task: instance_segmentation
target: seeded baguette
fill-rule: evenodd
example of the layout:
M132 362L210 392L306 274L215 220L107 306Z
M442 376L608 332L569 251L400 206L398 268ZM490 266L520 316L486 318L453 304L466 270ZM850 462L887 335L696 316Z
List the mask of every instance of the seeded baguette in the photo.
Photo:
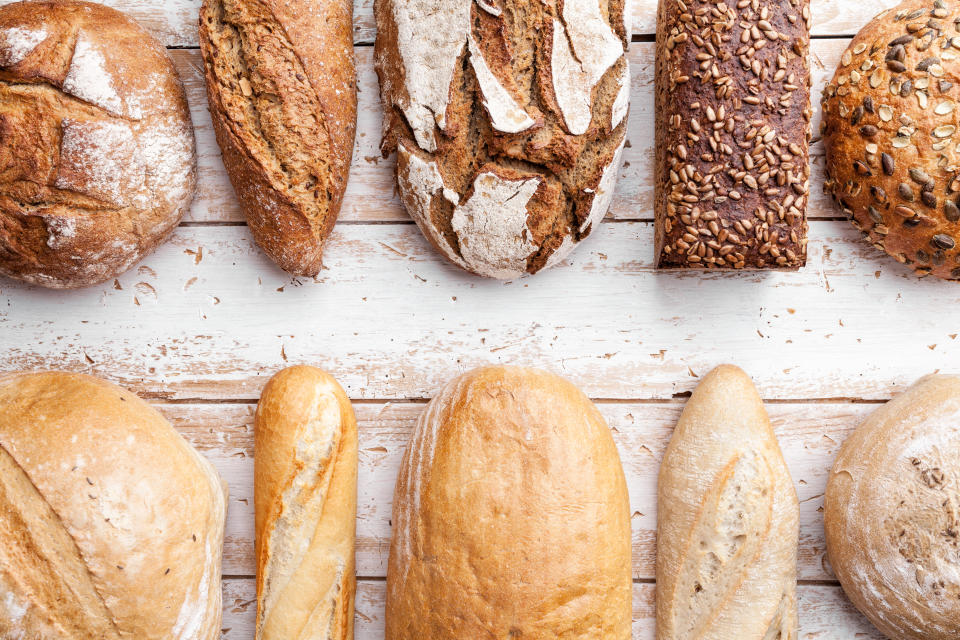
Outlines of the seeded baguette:
M684 409L663 458L658 481L658 519L656 573L656 636L658 640L795 640L797 636L796 582L799 508L796 492L759 394L747 375L739 368L727 365L714 369L700 382Z
M921 274L960 281L960 153L957 149L960 138L960 110L956 109L960 96L960 53L957 26L960 19L960 3L937 0L909 0L878 15L857 34L844 54L831 82L824 88L822 132L826 153L826 188L843 211L874 246Z
M352 1L346 0L204 0L200 13L200 44L205 66L206 87L214 128L228 174L240 200L256 243L279 266L293 275L316 276L321 269L323 245L337 220L348 178L356 124L356 86L352 44Z
M806 210L809 190L810 76L808 57L810 17L809 0L743 0L727 3L711 0L660 0L658 7L655 73L656 93L655 247L658 268L796 269L805 265L807 241Z

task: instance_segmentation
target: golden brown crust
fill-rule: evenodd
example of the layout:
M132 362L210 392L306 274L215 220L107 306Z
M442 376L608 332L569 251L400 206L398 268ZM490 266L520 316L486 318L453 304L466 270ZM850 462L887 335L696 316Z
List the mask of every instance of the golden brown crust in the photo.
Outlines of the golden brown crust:
M960 375L932 375L926 377L870 415L843 444L828 480L824 502L824 523L829 560L849 599L887 636L895 640L945 640L960 637L960 559L960 516L957 509L960 473Z
M658 9L656 59L656 169L655 184L656 256L658 268L747 268L796 269L805 265L807 238L806 209L809 195L810 73L808 58L810 19L809 0L769 0L723 4L709 0L660 0Z
M255 419L255 494L257 578L257 640L353 640L355 590L356 586L354 557L358 455L358 436L355 416L345 392L330 375L312 366L293 366L273 376L262 392Z
M58 0L51 2L19 2L0 7L0 268L2 274L49 287L70 288L99 283L119 275L161 243L175 227L193 199L196 183L194 136L183 88L165 49L129 17L99 4Z
M826 189L871 243L921 274L960 281L960 155L958 151L960 116L956 101L960 100L960 52L955 47L960 5L936 0L909 0L878 15L857 34L844 54L831 82L824 89L822 133L826 151Z
M631 561L629 505L621 463L607 425L592 403L568 381L542 371L517 367L490 367L474 370L451 382L432 400L418 422L398 477L392 518L393 528L387 579L386 639L459 638L589 639L626 640L631 636Z
M295 275L316 276L321 269L323 244L335 224L347 183L356 125L356 81L352 48L352 3L347 0L205 0L200 11L200 36L211 115L226 169L242 203L256 243L282 268Z
M6 605L24 613L23 619L6 619L14 637L39 638L57 637L215 640L220 634L221 606L220 573L227 491L213 467L193 449L158 412L131 393L96 378L77 374L45 372L16 374L0 378L0 465L4 470L0 500L0 584L6 595L0 602L0 619ZM59 633L45 633L50 625Z

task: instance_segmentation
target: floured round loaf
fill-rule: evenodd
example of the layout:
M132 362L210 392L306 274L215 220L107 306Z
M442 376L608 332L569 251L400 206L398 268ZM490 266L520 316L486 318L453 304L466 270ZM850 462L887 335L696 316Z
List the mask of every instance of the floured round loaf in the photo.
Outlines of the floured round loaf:
M383 153L398 152L397 175L401 199L430 242L456 265L480 275L505 279L536 272L559 261L602 220L612 199L624 143L630 79L626 50L630 37L625 18L626 0L574 0L533 3L522 0L376 0L375 7L378 29L374 58L385 108Z
M226 488L211 465L192 448L157 411L128 391L90 376L56 372L0 374L0 638L32 640L215 640L221 636L221 555L226 507Z
M72 288L99 283L119 275L155 248L174 229L193 198L197 179L193 130L182 86L163 47L132 20L112 9L91 2L17 2L0 8L0 274L52 288Z
M543 371L518 367L489 367L472 371L451 382L435 396L419 419L399 472L394 500L387 585L385 638L389 640L512 638L527 640L628 640L631 636L631 539L627 488L617 450L605 421L587 397L568 381Z
M950 640L960 637L960 375L929 375L870 415L843 444L828 480L824 503L824 523L829 560L848 597L867 618L892 640Z

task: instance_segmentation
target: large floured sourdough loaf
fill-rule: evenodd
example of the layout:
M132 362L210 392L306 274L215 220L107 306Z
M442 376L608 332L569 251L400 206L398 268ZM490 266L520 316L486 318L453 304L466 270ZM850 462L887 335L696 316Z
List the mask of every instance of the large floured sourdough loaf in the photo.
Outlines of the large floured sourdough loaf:
M746 374L734 366L720 366L704 377L687 403L668 446L659 472L656 583L657 640L795 640L797 636L796 582L799 509L797 495L759 394Z
M806 209L809 195L810 73L808 58L810 17L809 0L742 0L733 3L710 0L659 0L656 53L656 116L655 239L658 268L756 268L795 269L805 265L807 241Z
M824 502L824 523L829 560L849 599L891 640L950 640L960 637L960 375L933 375L927 376L870 415L843 444L829 477Z
M625 52L629 41L625 0L576 0L536 2L516 0L376 0L375 7L378 31L374 56L384 104L383 153L398 152L397 177L402 201L425 235L440 252L458 266L484 276L505 279L536 272L559 261L602 220L612 199L624 143L629 96L630 74Z
M164 240L174 229L193 198L197 179L193 131L183 89L165 49L128 17L103 5L58 0L51 2L18 2L0 7L0 274L57 289L97 284L121 274Z
M338 217L350 169L356 123L357 101L352 42L352 0L204 0L200 13L200 37L211 116L225 166L245 212L254 240L275 263L293 275L316 276L322 267L322 248Z
M355 565L354 553L357 491L358 439L356 420L347 395L332 377L315 367L293 366L275 374L263 390L255 417L255 497L257 576L256 640L352 640L354 623Z
M878 15L858 33L842 56L832 81L824 88L822 132L826 153L826 189L872 244L920 273L960 281L960 108L960 55L957 25L960 20L960 3L941 0L909 0Z
M393 509L393 529L387 577L386 640L509 638L529 640L628 640L631 636L631 539L627 488L617 450L605 421L586 396L566 380L539 370L516 367L489 367L472 371L451 382L435 396L419 419L398 476Z
M226 507L226 488L211 465L199 455L158 412L130 392L87 375L46 372L0 375L0 638L40 640L216 640L221 634L221 555Z

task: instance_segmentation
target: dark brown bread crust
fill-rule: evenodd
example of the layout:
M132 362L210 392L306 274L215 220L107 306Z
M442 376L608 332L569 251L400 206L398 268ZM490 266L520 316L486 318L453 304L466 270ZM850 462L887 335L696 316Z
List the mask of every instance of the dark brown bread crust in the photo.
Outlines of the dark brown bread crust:
M752 268L797 269L806 263L806 212L809 172L808 149L811 112L809 101L809 0L743 0L726 3L715 0L659 0L656 55L656 167L655 200L657 266L661 268Z
M826 150L826 190L874 246L914 269L919 274L960 281L960 154L957 150L960 110L956 109L960 94L960 49L960 4L934 0L909 0L878 15L853 39L831 81L824 90L822 132Z
M89 2L18 2L0 8L0 274L53 288L71 288L95 284L114 278L150 252L172 232L193 199L196 183L194 136L183 88L163 47L131 19L112 9Z
M226 169L240 199L256 243L283 269L295 275L316 276L322 267L322 248L336 221L347 182L356 125L356 80L352 46L352 3L347 0L205 0L200 12L200 36L211 115Z

